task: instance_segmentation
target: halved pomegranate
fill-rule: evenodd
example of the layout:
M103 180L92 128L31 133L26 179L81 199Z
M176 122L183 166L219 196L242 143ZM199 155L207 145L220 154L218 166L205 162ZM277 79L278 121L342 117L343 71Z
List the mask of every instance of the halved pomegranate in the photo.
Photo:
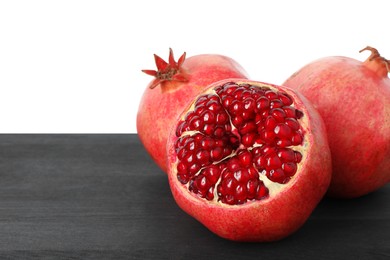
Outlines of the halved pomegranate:
M304 97L288 88L242 79L228 79L213 84L197 97L180 116L171 133L167 144L169 182L174 197L179 206L186 212L197 219L213 232L222 237L233 240L246 241L271 241L283 238L294 232L305 222L328 188L331 174L331 158L324 126L322 120L316 111Z

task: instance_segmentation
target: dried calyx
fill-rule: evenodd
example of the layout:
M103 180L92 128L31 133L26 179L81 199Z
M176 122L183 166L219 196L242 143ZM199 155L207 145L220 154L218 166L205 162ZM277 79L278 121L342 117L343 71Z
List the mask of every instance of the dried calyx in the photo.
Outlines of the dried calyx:
M169 58L169 62L167 62L157 55L155 53L154 56L157 70L142 70L142 72L155 77L155 80L148 86L152 89L158 85L167 81L177 81L184 82L188 81L187 75L185 73L181 68L183 63L185 59L186 53L184 52L177 62L175 61L172 49L170 47Z

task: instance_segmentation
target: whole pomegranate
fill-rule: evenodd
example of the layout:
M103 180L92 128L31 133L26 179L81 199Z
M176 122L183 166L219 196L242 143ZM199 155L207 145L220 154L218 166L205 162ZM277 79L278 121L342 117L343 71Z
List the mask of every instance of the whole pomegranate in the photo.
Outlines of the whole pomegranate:
M168 156L168 179L175 200L182 209L202 223L213 232L224 238L240 241L271 241L283 238L297 230L307 219L327 190L331 175L331 159L324 126L322 120L316 111L304 97L287 88L243 79L229 79L214 83L194 99L177 120L169 137L167 146Z
M166 144L170 129L173 124L180 113L191 100L208 85L216 81L232 77L246 77L246 73L243 69L237 62L230 58L222 55L207 54L192 56L185 60L185 52L176 63L172 50L170 48L169 58L169 62L166 62L158 56L154 54L157 70L143 70L146 74L154 76L155 78L146 89L140 102L137 115L137 132L139 137L145 148L154 160L165 173L167 169L166 162Z
M328 194L333 197L344 198L355 198L369 193L383 186L390 181L390 81L388 77L390 62L379 55L378 51L371 47L367 47L360 51L368 50L372 53L366 61L362 62L346 57L328 57L317 60L305 66L291 76L283 85L297 90L307 97L319 112L325 122L332 156L333 174Z

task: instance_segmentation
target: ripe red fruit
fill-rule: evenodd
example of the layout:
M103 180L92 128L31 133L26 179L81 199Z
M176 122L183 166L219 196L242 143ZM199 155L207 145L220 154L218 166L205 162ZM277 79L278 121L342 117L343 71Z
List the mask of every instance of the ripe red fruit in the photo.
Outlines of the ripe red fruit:
M378 51L370 46L362 50L371 50L371 55L366 61L362 62L346 57L326 57L313 62L305 66L291 76L283 85L296 89L308 98L320 113L325 123L332 155L333 173L332 180L328 194L333 197L348 198L358 197L369 193L383 186L390 181L390 80L388 76L390 62L379 55Z
M287 88L243 79L229 79L214 83L194 99L177 120L168 139L168 177L173 196L180 207L216 234L227 239L242 241L271 241L283 238L297 230L307 219L327 190L330 181L331 171L330 153L322 120L318 114L304 97Z
M180 113L189 102L201 91L208 85L216 81L232 77L246 77L246 73L238 63L229 57L218 55L207 54L192 56L185 60L185 52L176 63L172 51L170 48L169 62L166 62L157 55L154 56L157 68L157 70L142 70L146 73L155 77L145 91L139 105L137 116L137 132L139 137L145 148L154 160L165 173L167 169L166 162L166 143L169 133L171 127Z

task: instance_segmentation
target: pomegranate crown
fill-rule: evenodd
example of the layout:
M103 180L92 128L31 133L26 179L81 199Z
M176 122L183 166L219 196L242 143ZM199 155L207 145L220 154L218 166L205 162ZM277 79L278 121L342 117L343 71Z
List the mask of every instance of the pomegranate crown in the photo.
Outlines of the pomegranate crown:
M372 47L368 46L359 51L360 53L367 50L371 52L371 54L364 63L368 67L375 71L380 75L384 76L385 78L390 72L390 61L385 58L381 56L377 49L376 49Z
M154 56L157 70L143 70L141 71L155 78L149 86L152 89L158 85L167 81L175 81L184 82L188 81L188 76L183 72L182 68L181 68L186 56L185 51L178 60L176 63L173 52L171 48L169 50L169 58L168 62L167 62L157 55L155 53Z

